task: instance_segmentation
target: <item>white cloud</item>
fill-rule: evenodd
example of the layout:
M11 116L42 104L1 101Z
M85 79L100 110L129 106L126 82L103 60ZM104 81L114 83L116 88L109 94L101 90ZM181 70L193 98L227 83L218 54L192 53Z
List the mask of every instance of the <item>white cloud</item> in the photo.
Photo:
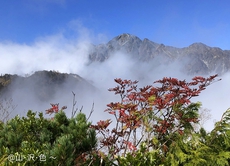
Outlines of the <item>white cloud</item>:
M77 106L81 107L82 103L87 106L85 108L88 112L93 102L95 102L95 110L98 112L94 112L93 120L95 121L108 116L106 113L102 113L106 107L105 106L110 102L117 99L113 93L107 91L107 89L115 86L114 78L131 79L140 81L140 87L151 83L166 76L169 77L175 77L181 79L185 79L189 81L191 77L185 75L180 72L180 62L176 62L169 65L161 65L150 62L140 64L123 53L119 52L116 53L106 61L102 63L93 63L87 67L88 59L89 43L101 42L107 38L102 34L96 35L90 30L86 28L77 20L69 24L71 31L74 37L70 39L65 35L69 32L64 31L61 33L51 36L36 39L34 43L30 45L14 43L0 43L0 58L1 74L9 73L23 75L31 73L38 70L54 70L66 73L76 73L90 81L104 93L100 95L87 93L89 97L83 98L84 95L78 95L79 105ZM228 88L230 78L229 73L223 76L222 81L215 83L206 89L196 100L203 102L203 107L211 110L212 118L206 125L206 128L211 129L213 125L212 119L215 119L219 120L221 115L229 107L228 95L230 92ZM70 93L63 95L61 91L56 98L57 101L64 105L65 103L71 107L72 94L70 89ZM36 101L31 101L32 104L42 108L49 107L48 103L45 103L42 107L40 103L36 105ZM26 104L26 100L20 104ZM17 94L19 97L21 92Z
M70 41L66 42L66 39L61 35L40 39L33 44L29 45L13 43L0 43L0 57L3 61L0 61L1 73L6 73L17 74L22 75L30 73L33 71L42 70L57 70L61 72L65 72L69 73L70 72L79 73L82 68L88 61L87 54L88 56L88 43L85 42L81 43L75 43L74 41Z
M212 84L197 97L194 101L201 101L202 103L203 108L206 108L211 111L210 112L212 117L206 122L204 126L205 128L210 130L213 129L214 125L215 122L220 120L223 114L230 106L229 97L230 91L229 87L230 79L230 73L227 73L222 76L219 76L222 80L215 82Z

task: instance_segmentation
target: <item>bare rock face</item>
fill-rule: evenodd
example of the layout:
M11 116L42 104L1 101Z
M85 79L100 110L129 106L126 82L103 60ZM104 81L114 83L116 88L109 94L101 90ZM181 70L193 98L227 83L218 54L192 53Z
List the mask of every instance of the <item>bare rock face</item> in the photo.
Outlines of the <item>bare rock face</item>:
M139 54L139 49L141 45L142 41L137 37L129 34L123 34L116 37L107 43L107 45L111 52L118 51L124 51L129 54L133 54L131 55L136 56Z
M163 64L172 62L176 60L183 62L184 68L186 73L191 75L200 74L209 74L214 72L220 74L222 74L230 70L230 50L222 50L216 47L210 47L202 43L194 43L187 47L183 48L179 48L168 46L163 45L165 44L160 44L153 42L146 38L142 40L136 36L125 33L127 34L122 34L114 38L105 44L101 44L96 46L93 46L89 55L91 62L99 61L100 62L106 61L114 53L119 51L129 55L134 58L142 62L148 61L156 59Z
M184 48L182 54L183 52L182 56L187 58L191 61L187 63L188 69L188 70L193 73L194 72L196 73L201 72L201 74L209 74L207 73L215 72L221 74L225 73L225 72L229 71L230 67L230 52L228 51L221 50L220 48L214 47L210 47L204 44L200 43L194 43L188 47Z

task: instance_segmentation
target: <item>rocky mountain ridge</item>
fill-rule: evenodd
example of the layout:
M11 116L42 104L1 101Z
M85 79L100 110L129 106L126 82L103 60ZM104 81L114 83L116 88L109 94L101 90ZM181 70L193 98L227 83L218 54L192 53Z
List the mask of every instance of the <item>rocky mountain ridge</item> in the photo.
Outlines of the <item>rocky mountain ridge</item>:
M198 74L209 74L214 72L220 74L222 74L230 70L230 50L223 50L217 47L210 47L202 43L194 43L187 47L182 48L178 48L170 46L166 46L163 44L153 42L146 38L142 40L136 36L129 34L125 33L118 36L114 38L105 44L93 45L90 52L89 57L92 62L98 61L103 62L110 58L115 52L122 52L129 55L134 58L144 62L156 59L160 59L159 63L169 63L173 62L177 60L183 62L184 67L187 74L195 75Z

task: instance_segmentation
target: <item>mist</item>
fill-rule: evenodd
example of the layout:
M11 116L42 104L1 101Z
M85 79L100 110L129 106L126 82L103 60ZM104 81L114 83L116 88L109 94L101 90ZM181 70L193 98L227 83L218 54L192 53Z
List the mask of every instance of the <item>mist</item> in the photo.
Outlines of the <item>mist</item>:
M26 87L20 89L16 89L17 83L10 88L13 92L11 96L15 105L17 105L16 109L13 111L12 116L18 115L24 116L28 110L43 112L50 107L49 103L59 103L60 107L66 105L67 107L66 113L70 118L73 104L73 91L76 95L76 99L77 103L75 108L83 108L82 112L89 114L94 102L94 111L90 120L94 122L112 117L108 114L104 112L106 105L110 102L119 100L119 97L114 95L112 92L108 92L108 88L115 87L114 79L118 78L135 80L139 81L138 86L141 87L146 85L150 85L155 81L164 77L173 77L184 80L190 81L193 76L189 76L183 73L183 65L181 61L176 61L170 64L160 65L155 63L156 58L150 62L139 63L139 62L123 52L115 52L109 59L104 62L99 62L89 63L88 56L91 45L95 39L96 35L90 36L88 32L84 29L79 37L75 39L67 39L64 34L58 34L51 36L36 39L34 43L30 44L23 44L8 42L1 42L0 45L0 72L2 75L6 74L17 74L21 76L27 76L32 75L35 71L46 70L58 71L62 73L73 73L79 75L93 85L97 90L93 91L90 89L80 87L76 87L67 80L62 86L62 88L56 90L52 98L45 101L40 101L33 89ZM222 114L229 106L229 101L228 94L230 94L230 90L228 87L230 80L230 74L228 73L219 77L223 79L211 85L197 97L193 101L202 101L202 107L209 109L212 116L210 120L206 122L204 127L209 130L213 129L214 121L220 120ZM101 42L101 37L97 39ZM35 82L31 82L33 85Z

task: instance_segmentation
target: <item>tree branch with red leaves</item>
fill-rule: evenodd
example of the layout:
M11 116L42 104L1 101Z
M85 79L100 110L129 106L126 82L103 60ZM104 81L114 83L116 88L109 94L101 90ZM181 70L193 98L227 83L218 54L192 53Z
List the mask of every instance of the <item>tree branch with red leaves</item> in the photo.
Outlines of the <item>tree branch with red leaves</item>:
M122 155L124 156L128 153L133 153L137 150L139 145L144 142L147 143L148 149L161 149L162 152L166 153L169 146L173 139L173 134L178 134L182 135L193 131L192 123L198 123L198 111L200 107L200 103L192 103L191 98L198 96L205 88L215 81L217 75L206 78L200 77L194 77L191 82L187 82L184 80L179 80L175 78L168 78L166 77L160 80L155 81L152 85L148 85L142 88L138 88L137 85L138 81L124 80L119 78L114 80L118 85L114 88L108 89L116 94L114 95L120 95L121 101L119 102L112 102L107 105L108 108L104 111L114 116L115 122L116 123L115 127L110 130L109 127L111 120L100 121L95 125L90 126L96 129L103 137L100 143L102 147L107 147L108 151L107 153L111 155L113 160L118 155Z

